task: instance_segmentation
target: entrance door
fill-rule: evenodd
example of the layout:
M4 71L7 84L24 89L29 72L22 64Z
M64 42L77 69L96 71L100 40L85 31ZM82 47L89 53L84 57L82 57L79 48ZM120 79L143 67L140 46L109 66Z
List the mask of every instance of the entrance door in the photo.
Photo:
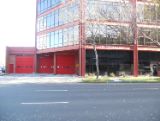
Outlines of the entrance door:
M14 64L9 64L9 68L8 73L14 73Z
M32 56L17 56L16 59L16 73L33 73L34 71L34 57Z
M38 71L40 73L53 73L53 68L54 70L53 66L54 68L53 64L54 66L53 61L53 57L51 56L43 56L39 58L39 62Z
M75 56L73 55L57 55L56 58L56 65L57 63L56 72L58 74L75 74L76 73L75 70Z

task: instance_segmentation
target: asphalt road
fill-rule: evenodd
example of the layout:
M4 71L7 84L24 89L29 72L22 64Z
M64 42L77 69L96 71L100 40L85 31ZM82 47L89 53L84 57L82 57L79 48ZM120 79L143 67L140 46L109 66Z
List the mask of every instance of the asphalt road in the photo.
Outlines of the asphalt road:
M160 121L160 83L151 84L129 84L121 83L99 84L82 84L79 83L75 84L30 84L8 85L0 85L0 121Z

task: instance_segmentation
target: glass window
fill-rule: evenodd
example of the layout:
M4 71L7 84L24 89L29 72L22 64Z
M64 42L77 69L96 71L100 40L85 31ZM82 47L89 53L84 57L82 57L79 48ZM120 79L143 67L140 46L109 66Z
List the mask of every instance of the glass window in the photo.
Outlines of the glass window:
M63 31L61 30L59 30L59 46L62 46L63 42L63 37L62 34L63 36Z
M45 30L47 26L47 16L42 17L44 18L43 21L43 30Z
M51 0L52 7L54 7L55 3L55 0Z
M44 8L44 1L42 0L40 5L41 13L43 12Z
M66 46L68 41L68 33L67 29L64 29L63 32L63 45Z
M74 18L72 19L77 20L79 17L79 9L78 11L79 6L76 4L74 4L73 8L73 12Z
M38 13L41 13L41 4L40 6L41 2L39 2L38 5Z
M55 26L58 26L59 17L58 14L58 10L56 10L55 13Z
M64 24L64 20L63 17L64 19L64 15L63 11L64 13L63 8L59 10L59 25L60 25Z
M65 1L66 0L40 0L38 4L38 12L40 13L44 12L49 9L56 6L61 3Z
M43 29L43 17L39 18L39 30L42 31Z
M125 6L121 3L108 1L89 1L87 7L86 11L87 15L87 19L95 19L99 18L102 19L117 20L121 19L121 16L125 21L127 18L127 21L129 17L130 19L131 8L130 10L131 6L130 8L129 4L126 3Z
M76 26L74 28L74 43L77 44L78 44L79 38L79 28L80 27Z
M40 30L40 24L41 20L42 19L38 18L37 23L37 32L41 31Z
M47 0L44 0L44 11L47 10Z
M68 43L69 45L73 45L74 37L73 39L74 36L73 31L73 27L70 27L68 30Z
M51 47L54 47L55 35L55 33L53 32L51 32Z
M48 33L47 36L47 48L50 48L51 46L50 39L50 35L52 34Z
M55 32L55 41L54 42L56 48L58 45L58 33L60 32L56 31Z
M43 35L43 39L42 48L45 49L47 48L47 35L45 35L47 34Z
M54 27L55 25L55 15L53 11L51 14L51 27Z
M47 17L47 28L50 28L51 26L51 14L48 14Z
M47 0L43 0L41 3L41 12L44 12L47 8Z
M144 5L142 4L138 4L137 7L137 18L138 22L143 22L144 18Z
M47 0L47 9L51 8L51 0Z
M40 39L39 35L38 37L37 35L36 44L37 49L40 49L40 43L39 45Z
M43 38L44 37L40 36L38 44L39 44L39 48L42 49L42 46Z

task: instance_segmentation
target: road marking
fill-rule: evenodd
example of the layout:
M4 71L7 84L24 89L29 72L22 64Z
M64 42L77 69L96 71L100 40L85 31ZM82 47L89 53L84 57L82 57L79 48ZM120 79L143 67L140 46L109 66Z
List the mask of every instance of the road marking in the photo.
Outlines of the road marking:
M37 92L67 92L69 90L34 90Z
M45 105L58 104L68 104L70 102L23 102L20 104L25 105Z
M134 90L159 90L160 88L134 88Z

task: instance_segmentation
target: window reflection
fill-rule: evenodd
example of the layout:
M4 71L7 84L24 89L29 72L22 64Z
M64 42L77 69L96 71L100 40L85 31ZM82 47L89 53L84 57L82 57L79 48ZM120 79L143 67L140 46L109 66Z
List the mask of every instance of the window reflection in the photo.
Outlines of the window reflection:
M119 26L103 25L87 25L86 30L87 39L86 42L88 44L93 44L93 39L95 36L95 40L96 44L129 44L133 44L133 38L132 31L130 27ZM158 41L160 44L160 29L156 28L139 28L139 34L138 39L139 45L154 45L158 44Z
M75 27L64 28L66 29L59 30L52 32L47 33L49 34L45 34L37 36L37 49L44 49L49 48L60 47L65 46L78 44L79 42L79 26L73 26Z
M48 28L59 26L65 24L69 22L73 22L73 21L78 19L79 17L79 10L78 3L74 2L72 3L73 4L67 5L64 7L56 10L50 13L49 14L42 17L38 18L37 27L37 31L39 31L37 32L42 31L46 29L50 29ZM64 0L59 0L59 2L61 2Z
M38 13L42 13L49 9L54 7L58 5L63 2L65 1L63 0L40 0L38 4Z
M91 44L93 44L93 40L95 40L93 39L95 36L95 39L96 44L132 44L133 42L132 37L130 33L131 33L131 29L130 31L129 27L120 26L104 25L87 25L86 30L87 34L87 38L86 43Z
M127 2L122 0L116 1L106 1L92 0L88 0L87 5L86 14L87 12L86 18L89 19L100 19L111 20L115 20L130 21L132 19L131 14L132 13L131 10L132 7L130 2ZM137 5L137 16L138 22L159 22L160 20L160 16L159 11L160 7L156 4L152 3L147 3L138 2Z

